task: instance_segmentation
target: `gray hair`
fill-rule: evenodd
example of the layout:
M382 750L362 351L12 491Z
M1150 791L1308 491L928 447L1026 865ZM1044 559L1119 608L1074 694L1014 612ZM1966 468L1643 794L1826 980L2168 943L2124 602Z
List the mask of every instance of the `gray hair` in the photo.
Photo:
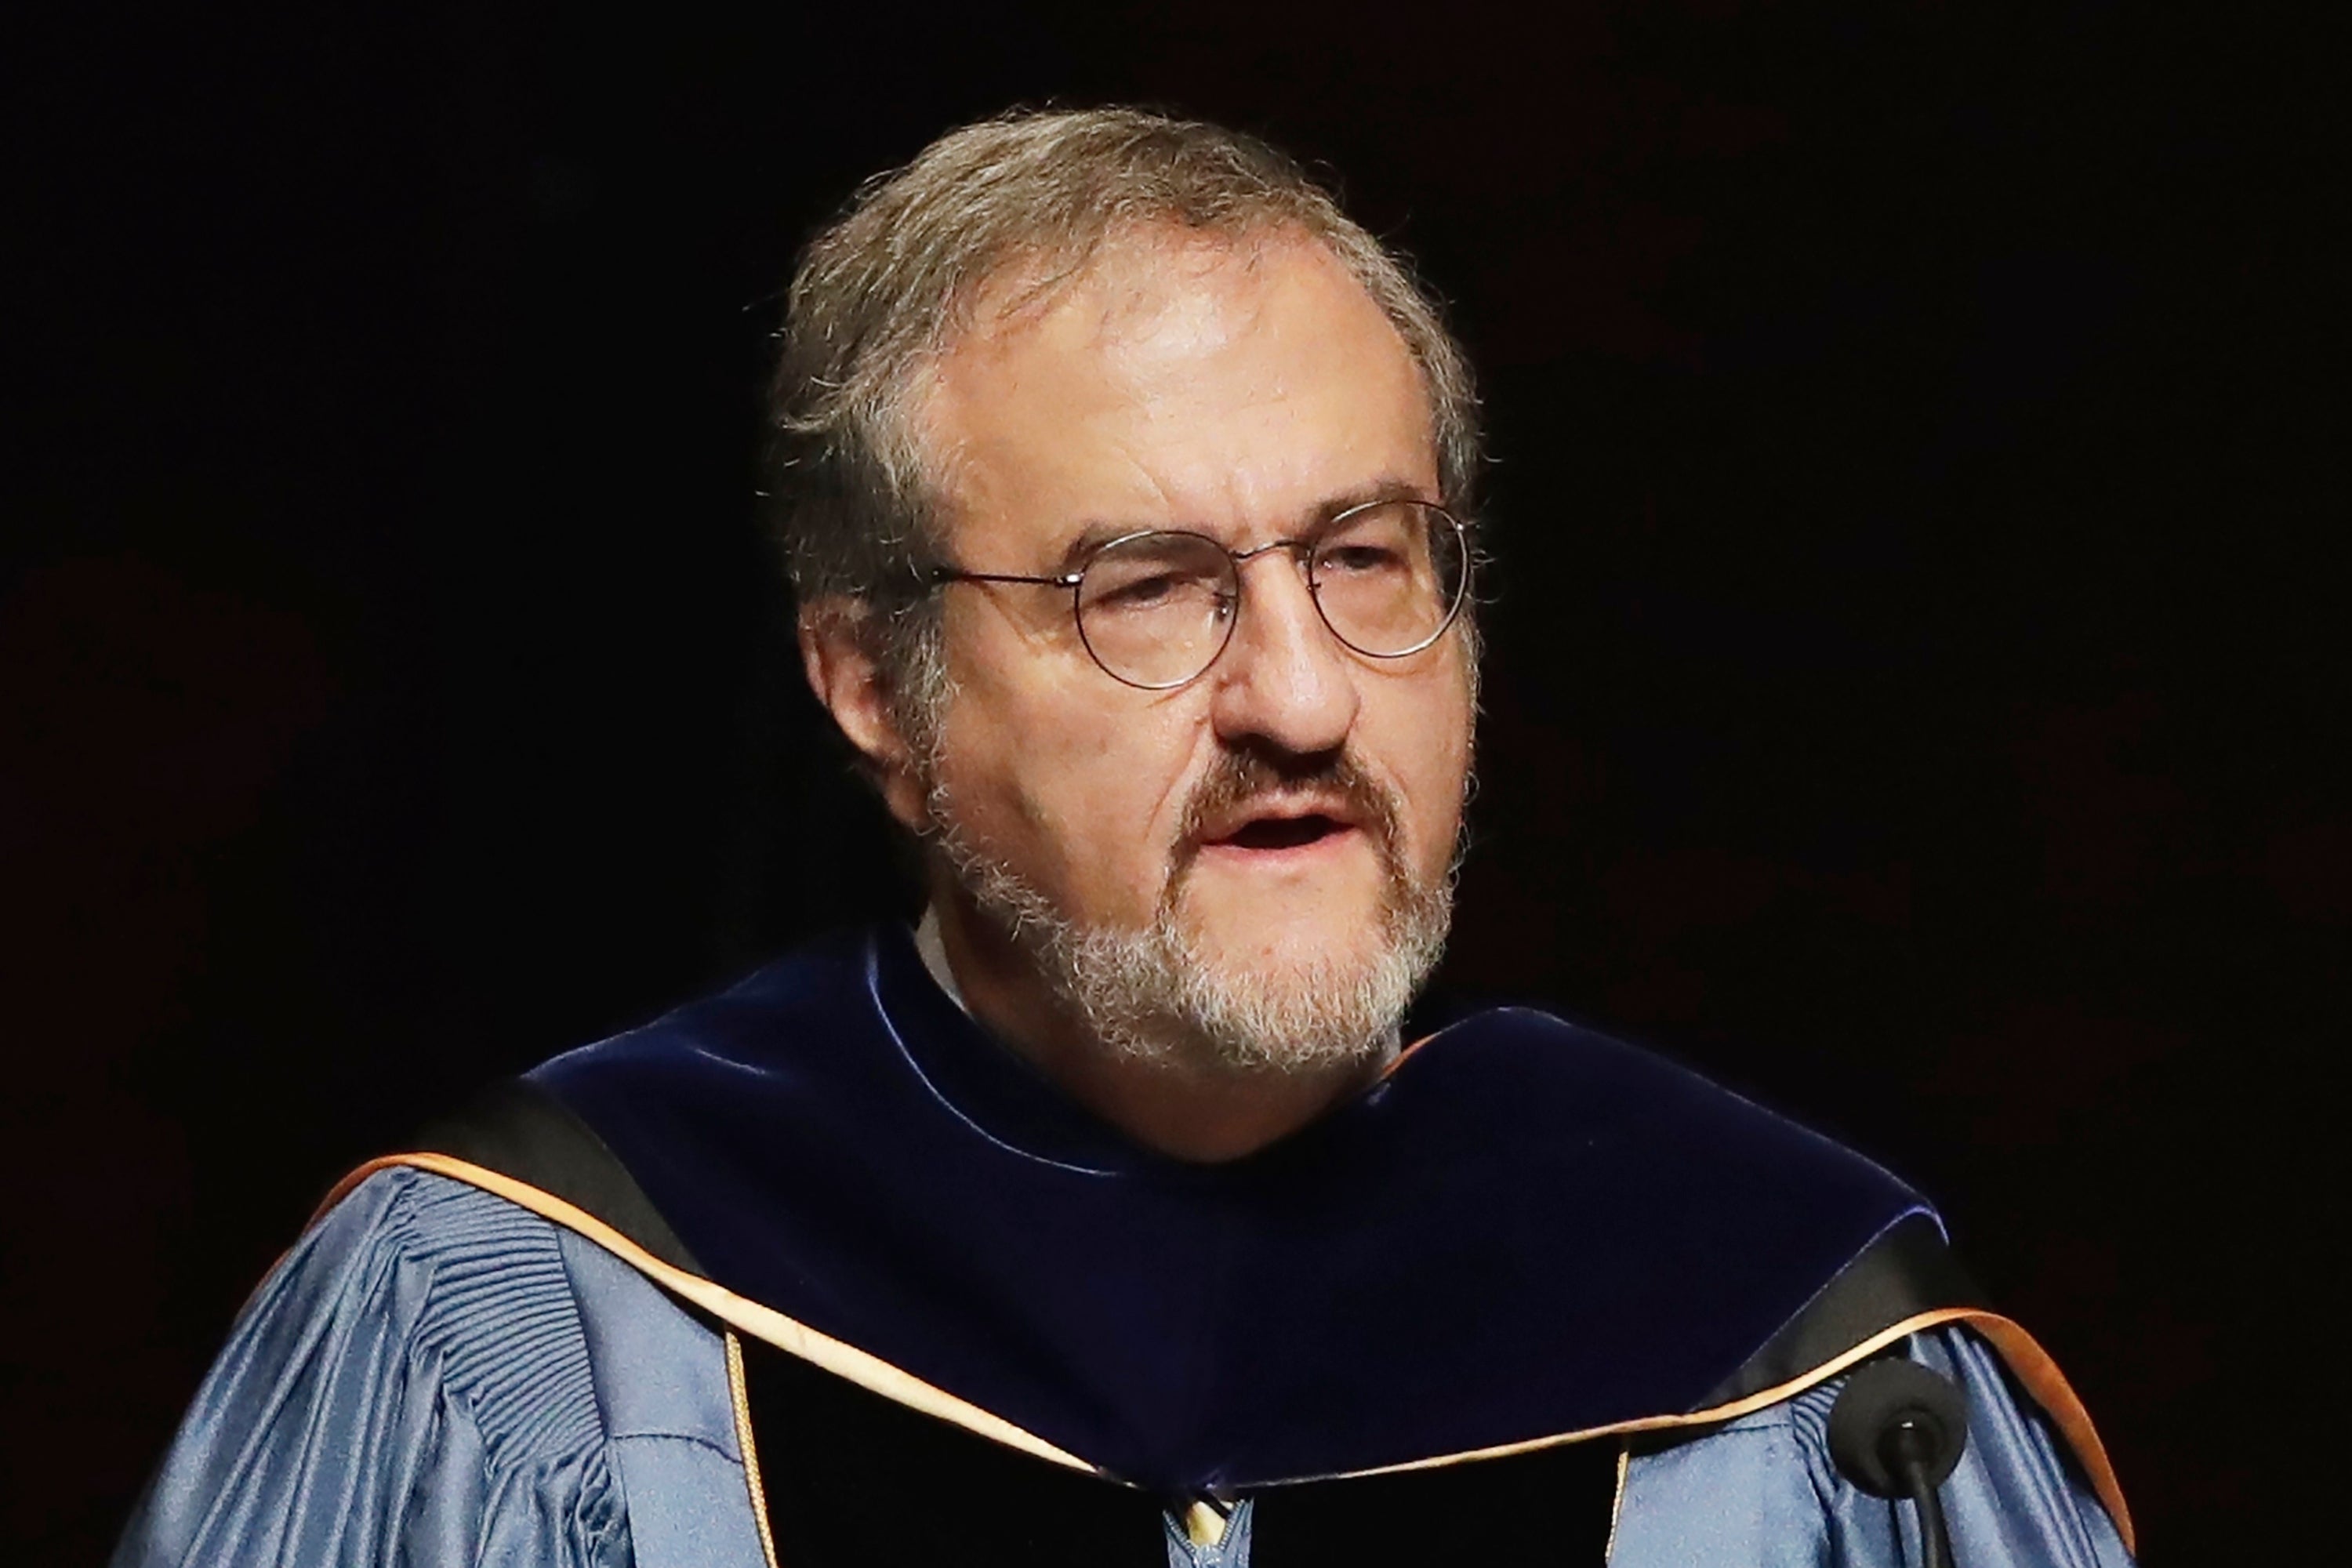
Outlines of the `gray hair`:
M1175 226L1244 241L1288 228L1313 237L1361 284L1398 331L1426 384L1444 504L1468 516L1482 458L1476 400L1468 362L1408 266L1352 219L1289 158L1259 140L1214 126L1126 108L1013 113L952 131L902 169L873 178L807 249L790 289L771 403L769 487L793 584L803 605L835 595L862 605L898 716L920 747L934 730L947 690L934 596L925 591L923 570L936 559L939 497L908 408L924 370L950 349L980 291L1012 268L1044 266L1049 284L1078 277L1108 241L1150 227Z

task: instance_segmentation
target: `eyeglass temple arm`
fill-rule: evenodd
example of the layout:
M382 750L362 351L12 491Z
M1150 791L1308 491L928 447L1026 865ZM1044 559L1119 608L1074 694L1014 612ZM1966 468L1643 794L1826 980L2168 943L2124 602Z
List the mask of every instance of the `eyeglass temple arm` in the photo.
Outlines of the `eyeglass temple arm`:
M984 573L936 565L928 570L924 579L932 585L959 582L1027 584L1068 588L1076 587L1084 574L1075 573L1054 575L1038 575Z

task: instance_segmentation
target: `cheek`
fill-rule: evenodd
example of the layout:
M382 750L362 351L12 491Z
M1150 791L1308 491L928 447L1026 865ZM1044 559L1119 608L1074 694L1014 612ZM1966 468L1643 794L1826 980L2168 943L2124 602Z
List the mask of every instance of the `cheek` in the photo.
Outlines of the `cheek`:
M1020 689L986 679L964 683L949 714L942 747L941 778L961 825L989 849L1013 858L1025 874L1079 906L1104 912L1158 897L1158 883L1202 726L1146 702L1132 712L1107 704L1100 692L1048 688Z
M1072 846L1083 846L1093 865L1128 867L1139 862L1160 863L1171 844L1205 727L1146 706L1136 711L1106 711L1099 703L1059 715L1043 730L1045 740L1029 760L1040 798L1050 799L1061 816L1056 825Z
M1404 795L1411 854L1427 874L1441 872L1453 855L1465 797L1471 758L1472 700L1466 682L1450 674L1435 692L1424 688L1402 705L1389 757Z

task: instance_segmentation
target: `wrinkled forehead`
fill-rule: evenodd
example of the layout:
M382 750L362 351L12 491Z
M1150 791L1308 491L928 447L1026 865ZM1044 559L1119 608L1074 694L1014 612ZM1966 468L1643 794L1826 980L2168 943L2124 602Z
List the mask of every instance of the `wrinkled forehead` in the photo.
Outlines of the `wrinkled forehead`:
M1108 509L1139 527L1261 518L1273 526L1373 486L1435 493L1436 464L1428 389L1401 335L1364 287L1322 243L1297 230L1275 229L1237 238L1160 228L1102 246L1080 266L1041 257L1002 270L974 297L956 334L929 365L911 410L950 532L963 518L1020 509L1080 528L1104 520L1066 514Z

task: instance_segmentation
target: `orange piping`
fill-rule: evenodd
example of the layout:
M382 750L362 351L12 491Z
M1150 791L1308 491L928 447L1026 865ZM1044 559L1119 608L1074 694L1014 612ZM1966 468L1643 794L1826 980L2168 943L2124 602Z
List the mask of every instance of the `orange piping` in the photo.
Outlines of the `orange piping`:
M604 1222L551 1193L472 1163L438 1153L410 1152L372 1160L348 1175L322 1200L312 1224L370 1174L399 1165L422 1169L477 1186L579 1234L734 1328L882 1395L1005 1445L1074 1469L1102 1475L1100 1469L1033 1435L873 1355L659 1259ZM1556 1435L1310 1479L1337 1479L1412 1471L1507 1457L1601 1437L1721 1424L1780 1402L1822 1383L1912 1333L1950 1322L1963 1322L1984 1336L2055 1425L2080 1460L2127 1551L2137 1553L2136 1531L2110 1460L2084 1407L2047 1352L2014 1321L1980 1309L1946 1307L1906 1318L1796 1377L1732 1402L1682 1415L1643 1417Z

